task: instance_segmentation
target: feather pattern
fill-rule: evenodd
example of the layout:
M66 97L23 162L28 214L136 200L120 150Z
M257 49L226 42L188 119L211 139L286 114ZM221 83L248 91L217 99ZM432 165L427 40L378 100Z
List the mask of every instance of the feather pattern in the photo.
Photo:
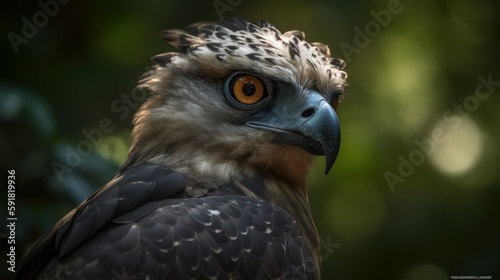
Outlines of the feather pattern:
M125 279L219 279L223 278L240 279L282 279L287 271L293 271L297 277L310 277L303 264L312 253L308 248L298 225L287 212L267 202L245 196L239 186L226 185L200 198L185 198L179 192L188 183L184 177L159 165L142 164L129 169L106 186L76 211L71 219L66 220L63 227L56 229L56 236L63 235L52 254L45 256L46 267L40 272L39 279L111 279L118 274ZM101 208L102 202L109 204L111 200L120 206ZM138 192L133 189L134 184L145 190ZM38 242L37 246L46 246Z
M35 243L21 263L15 279L320 279L319 239L311 214L305 181L314 156L298 145L280 142L275 132L246 125L248 121L272 113L279 100L288 106L291 114L272 115L271 122L294 116L303 124L305 116L298 108L314 92L322 97L321 102L339 97L347 84L343 61L332 57L327 44L308 43L303 32L294 30L283 33L266 21L256 24L239 19L223 23L202 22L188 26L186 30L174 29L161 32L161 36L178 50L153 56L155 67L141 78L139 86L148 89L151 94L135 115L131 147L126 161L113 179L59 221ZM269 101L257 110L232 106L228 99L228 80L236 72L257 76L267 81Z

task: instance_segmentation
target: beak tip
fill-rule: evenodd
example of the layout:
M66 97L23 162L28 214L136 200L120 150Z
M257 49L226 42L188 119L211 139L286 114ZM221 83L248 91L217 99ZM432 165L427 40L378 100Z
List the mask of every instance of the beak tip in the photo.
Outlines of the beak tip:
M331 167L332 166L327 166L325 171L325 175L328 175L329 171L330 173Z
M325 175L329 175L328 174L332 168L336 160L338 152L338 149L337 152L329 153L325 153L326 160Z

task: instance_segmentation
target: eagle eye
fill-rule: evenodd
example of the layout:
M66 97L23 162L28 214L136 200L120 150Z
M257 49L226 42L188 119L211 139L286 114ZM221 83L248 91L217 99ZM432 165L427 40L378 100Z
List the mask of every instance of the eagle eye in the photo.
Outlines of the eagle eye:
M229 88L230 93L233 98L238 102L245 105L252 105L256 104L265 98L267 94L266 91L266 86L263 81L259 78L253 75L249 74L240 74L232 77Z

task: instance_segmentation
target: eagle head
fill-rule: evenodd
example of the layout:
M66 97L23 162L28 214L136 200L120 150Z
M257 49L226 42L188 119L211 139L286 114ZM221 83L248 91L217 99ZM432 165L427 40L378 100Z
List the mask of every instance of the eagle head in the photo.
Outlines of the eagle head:
M335 110L346 85L347 74L341 69L346 65L342 60L331 57L328 46L320 43L308 43L302 31L290 31L283 34L266 21L258 25L238 19L224 23L199 23L188 26L185 30L168 30L161 33L162 37L179 51L160 54L151 59L156 63L153 69L144 75L139 85L149 90L151 95L138 111L134 119L133 141L129 157L129 164L146 161L163 164L181 173L189 173L191 177L215 187L227 182L262 173L285 181L292 185L304 186L306 176L314 155L326 155L326 173L330 170L336 158L340 143L340 128Z

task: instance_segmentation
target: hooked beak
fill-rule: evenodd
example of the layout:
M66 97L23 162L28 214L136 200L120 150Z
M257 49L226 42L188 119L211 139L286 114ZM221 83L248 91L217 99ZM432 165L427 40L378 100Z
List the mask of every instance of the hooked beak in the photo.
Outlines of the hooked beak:
M277 141L299 147L315 155L325 155L326 159L326 167L325 174L328 174L336 159L339 151L341 137L339 120L334 110L328 103L320 93L314 91L309 93L306 99L302 101L299 108L290 102L279 102L268 116L258 121L248 121L246 124L251 127L273 131L278 133Z

